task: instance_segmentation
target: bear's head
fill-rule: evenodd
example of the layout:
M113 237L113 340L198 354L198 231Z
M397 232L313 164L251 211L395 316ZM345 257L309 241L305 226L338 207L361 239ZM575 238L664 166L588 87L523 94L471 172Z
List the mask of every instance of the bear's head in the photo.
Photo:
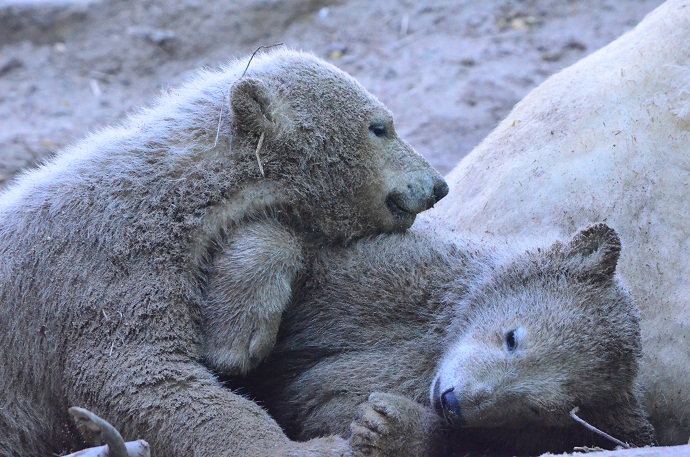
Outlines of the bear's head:
M638 312L627 294L614 277L621 246L616 232L602 223L579 231L568 243L557 243L545 250L527 252L491 270L455 303L459 314L450 330L448 348L440 362L430 389L431 401L439 413L453 426L491 428L495 427L518 428L536 424L548 427L562 427L574 424L568 413L576 406L586 411L599 411L603 414L628 414L620 408L638 408L635 398L635 382L641 350Z
M284 192L285 212L310 230L334 240L346 241L353 238L375 233L401 231L411 227L416 214L429 208L448 193L448 187L443 178L397 134L391 114L387 108L350 76L333 66L309 54L280 49L254 58L247 72L232 85L230 92L233 127L232 151L239 156L255 180L271 180Z

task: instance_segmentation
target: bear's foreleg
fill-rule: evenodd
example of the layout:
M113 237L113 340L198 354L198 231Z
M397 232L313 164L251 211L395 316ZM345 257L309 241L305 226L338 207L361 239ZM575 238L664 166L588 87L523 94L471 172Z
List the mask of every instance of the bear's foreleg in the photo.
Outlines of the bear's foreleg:
M257 404L223 387L209 371L200 364L177 352L161 352L160 348L146 344L129 346L110 356L94 343L94 350L73 350L67 358L65 383L70 387L67 401L85 406L107 420L125 436L140 437L149 443L154 454L172 457L196 456L201 457L256 457L269 455L279 457L347 457L351 455L348 443L341 437L326 437L300 443L290 441L275 421Z
M215 259L210 272L206 298L202 308L203 353L208 363L215 369L229 375L244 375L266 357L274 346L283 311L291 299L292 286L304 263L304 253L299 239L292 233L277 222L269 219L246 224L236 229L229 242Z

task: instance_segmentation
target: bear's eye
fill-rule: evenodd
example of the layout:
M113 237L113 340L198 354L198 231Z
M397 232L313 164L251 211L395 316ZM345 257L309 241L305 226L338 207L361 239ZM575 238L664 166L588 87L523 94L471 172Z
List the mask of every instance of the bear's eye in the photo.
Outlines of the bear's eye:
M509 352L513 352L517 349L518 343L516 332L515 330L510 330L512 331L507 332L505 336L505 338L506 346Z
M369 131L374 135L379 138L386 137L388 133L387 127L381 122L372 122L369 127Z

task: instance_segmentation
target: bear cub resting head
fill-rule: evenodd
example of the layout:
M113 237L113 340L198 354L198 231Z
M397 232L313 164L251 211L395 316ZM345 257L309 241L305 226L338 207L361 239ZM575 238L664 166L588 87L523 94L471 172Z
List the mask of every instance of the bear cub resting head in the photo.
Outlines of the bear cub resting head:
M464 455L468 452L522 454L569 451L575 446L612 446L569 418L569 411L579 406L579 416L621 440L638 445L653 443L653 431L640 404L636 382L641 351L638 311L614 274L621 246L616 232L602 223L577 232L570 240L524 251L506 246L489 247L431 227L402 234L369 238L344 249L333 249L320 255L298 297L285 314L276 349L249 379L235 380L261 401L292 438L304 439L331 434L349 435L355 449L376 450L375 455Z

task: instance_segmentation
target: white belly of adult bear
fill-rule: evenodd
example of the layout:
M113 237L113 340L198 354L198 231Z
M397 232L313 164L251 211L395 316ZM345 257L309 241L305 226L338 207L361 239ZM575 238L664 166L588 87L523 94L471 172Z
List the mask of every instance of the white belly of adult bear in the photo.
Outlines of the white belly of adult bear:
M448 232L414 229L409 233L365 239L346 249L323 250L299 298L286 312L276 349L249 379L240 380L269 410L290 435L301 440L336 433L350 436L355 452L378 457L441 457L473 455L537 455L543 452L571 451L574 446L614 447L575 422L568 414L576 406L584 419L619 439L639 446L653 443L653 431L640 404L636 384L640 346L639 320L636 308L614 274L621 246L615 231L600 223L579 232L566 242L525 248L480 244ZM373 391L377 391L361 409L359 417L352 422L352 413Z
M342 243L363 235L407 229L417 214L442 197L448 189L441 177L395 133L390 112L351 77L311 55L281 49L253 59L245 75L246 59L217 72L202 72L195 80L163 96L158 103L126 120L122 126L106 129L75 144L38 169L24 174L0 196L0 456L46 456L79 446L66 410L70 405L84 406L113 424L124 436L148 439L155 454L169 456L250 456L281 455L310 450L319 455L340 455L350 450L342 438L294 444L259 406L223 388L202 362L200 315L207 266L225 237L233 238L247 221L268 218L322 242Z
M634 30L545 82L526 97L498 127L448 175L451 194L429 216L461 231L483 236L565 235L580 226L602 219L617 230L625 246L619 269L641 310L643 350L641 374L646 393L645 402L661 444L686 444L690 435L690 167L690 6L686 0L671 0L652 12Z

